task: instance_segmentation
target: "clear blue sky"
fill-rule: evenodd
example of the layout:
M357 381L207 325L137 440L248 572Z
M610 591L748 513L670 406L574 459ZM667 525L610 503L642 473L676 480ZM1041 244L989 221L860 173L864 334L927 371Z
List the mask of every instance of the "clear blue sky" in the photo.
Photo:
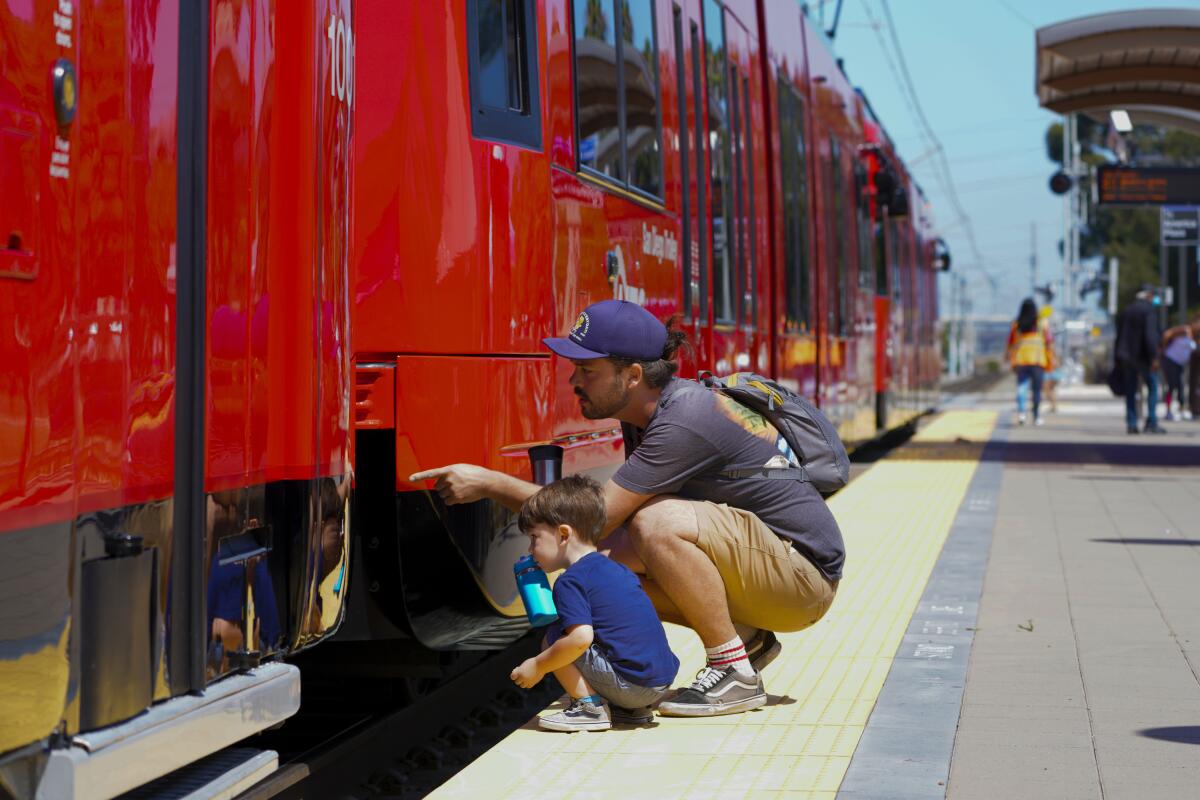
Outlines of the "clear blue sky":
M925 115L943 145L960 199L972 222L986 270L995 278L996 291L974 265L963 227L953 224L957 216L934 173L934 158L920 159L927 152L918 123L885 53L894 58L882 0L845 0L834 46L852 83L862 88L932 203L936 221L952 251L953 270L967 277L975 313L1013 315L1030 288L1031 224L1036 224L1038 283L1062 278L1062 260L1057 248L1062 235L1063 201L1046 187L1054 166L1045 155L1044 132L1059 116L1039 108L1034 88L1036 28L1082 16L1140 8L1195 7L1195 3L1163 1L1148 3L1105 0L889 0L888 5L908 68ZM941 278L942 317L948 316L948 279ZM831 23L836 0L826 0L824 17ZM815 16L821 2L809 2Z

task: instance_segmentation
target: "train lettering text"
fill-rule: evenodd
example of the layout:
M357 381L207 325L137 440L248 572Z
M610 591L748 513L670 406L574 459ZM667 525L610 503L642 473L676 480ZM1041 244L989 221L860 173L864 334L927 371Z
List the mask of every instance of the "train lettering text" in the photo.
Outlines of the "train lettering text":
M642 254L661 260L666 260L672 262L676 261L678 245L672 232L661 233L654 227L643 223L642 230L643 237L642 244Z
M341 15L333 14L330 19L327 31L327 38L329 43L330 83L330 96L346 103L349 108L353 106L354 76L353 55L354 51L353 32Z

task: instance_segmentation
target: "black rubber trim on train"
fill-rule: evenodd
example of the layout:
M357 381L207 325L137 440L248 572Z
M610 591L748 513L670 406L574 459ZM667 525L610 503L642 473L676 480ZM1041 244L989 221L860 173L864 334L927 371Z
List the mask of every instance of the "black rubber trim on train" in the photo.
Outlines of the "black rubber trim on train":
M177 132L177 266L174 523L173 574L187 579L173 581L171 601L176 634L171 639L170 664L188 664L187 670L170 670L172 694L205 688L204 621L205 562L204 555L205 509L204 481L205 403L204 399L206 279L206 199L209 3L205 0L183 0L180 6Z

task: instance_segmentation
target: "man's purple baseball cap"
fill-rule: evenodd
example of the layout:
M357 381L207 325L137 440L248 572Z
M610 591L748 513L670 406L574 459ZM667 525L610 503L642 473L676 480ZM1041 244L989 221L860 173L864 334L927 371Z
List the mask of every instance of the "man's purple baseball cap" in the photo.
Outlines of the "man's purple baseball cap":
M638 304L622 300L606 300L588 306L577 318L568 336L563 338L545 338L543 343L558 355L571 360L585 360L612 356L652 362L661 358L668 334L665 325Z

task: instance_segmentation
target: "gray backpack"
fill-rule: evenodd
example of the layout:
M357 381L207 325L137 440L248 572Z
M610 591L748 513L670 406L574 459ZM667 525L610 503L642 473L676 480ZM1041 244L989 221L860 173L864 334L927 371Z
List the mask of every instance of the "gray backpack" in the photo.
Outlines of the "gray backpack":
M792 450L792 454L783 453L778 466L772 463L747 469L729 470L721 474L735 478L751 477L808 481L821 493L828 494L847 485L849 474L849 459L844 446L831 422L819 409L807 400L763 376L748 371L721 377L703 372L699 380L700 384L725 395L760 414L778 430Z

